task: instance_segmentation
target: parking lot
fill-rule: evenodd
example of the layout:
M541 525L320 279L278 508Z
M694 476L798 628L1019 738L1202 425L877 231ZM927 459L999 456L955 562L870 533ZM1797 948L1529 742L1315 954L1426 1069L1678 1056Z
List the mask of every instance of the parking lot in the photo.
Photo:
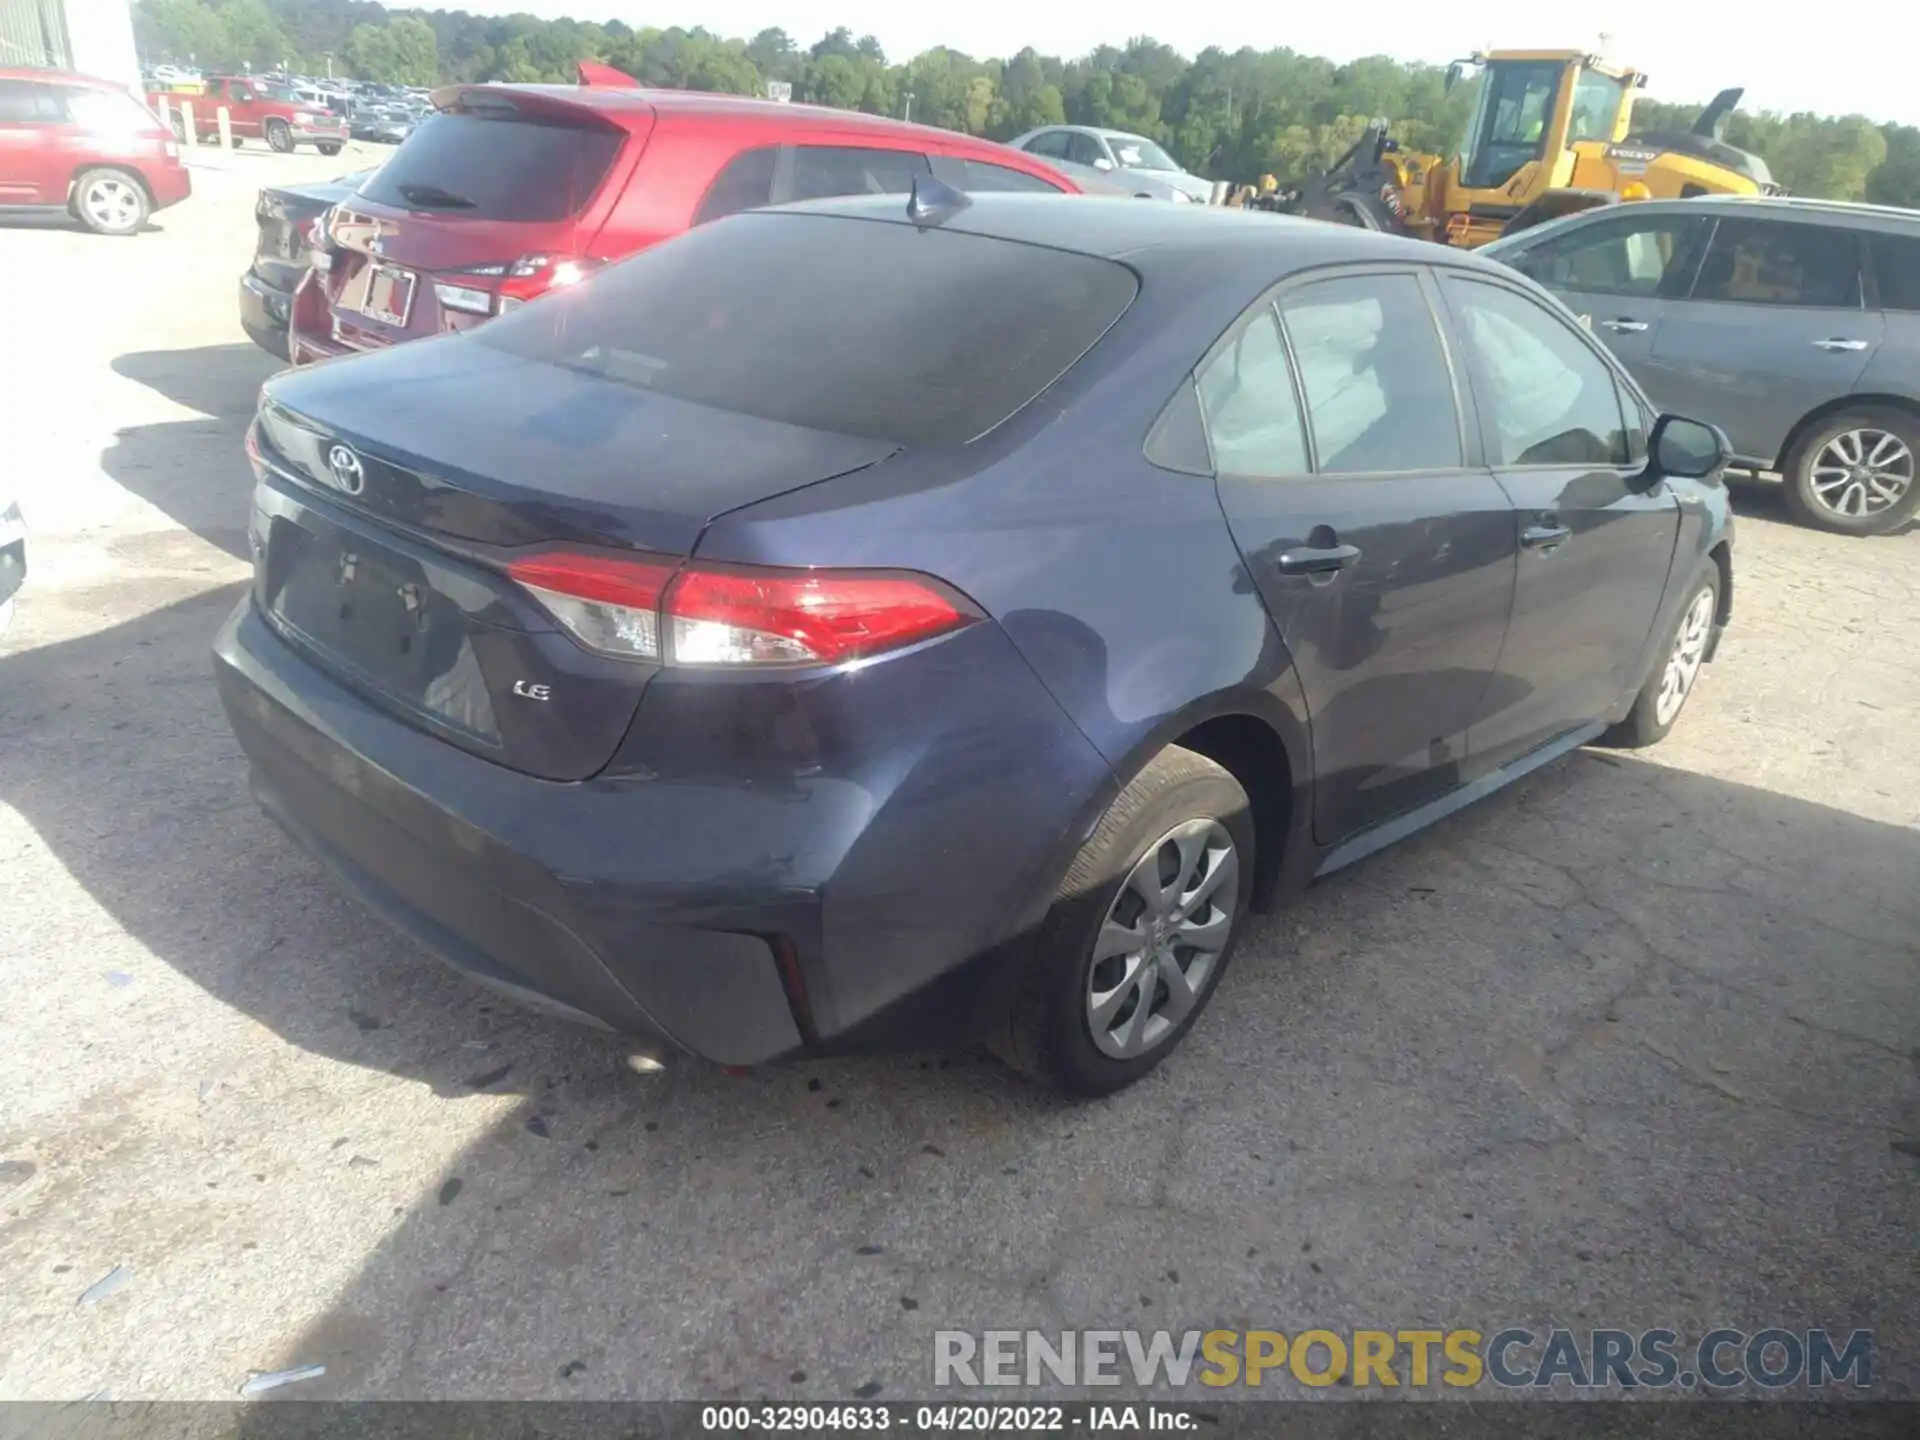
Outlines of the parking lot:
M32 573L0 662L0 1314L0 1398L230 1398L251 1372L323 1364L300 1398L901 1398L928 1394L936 1329L1382 1326L1872 1329L1876 1394L1915 1396L1920 1379L1920 851L1920 532L1860 541L1795 528L1764 489L1741 499L1732 632L1671 740L1647 753L1586 750L1330 881L1254 928L1201 1028L1143 1085L1091 1106L1056 1101L975 1055L842 1060L730 1076L692 1063L636 1075L617 1041L518 1012L448 974L346 900L256 809L209 677L208 642L243 590L248 474L240 439L272 360L238 330L234 288L253 245L253 191L268 177L326 178L369 162L248 152L196 175L197 195L129 240L43 226L0 229L0 293L10 345L5 462L32 528Z

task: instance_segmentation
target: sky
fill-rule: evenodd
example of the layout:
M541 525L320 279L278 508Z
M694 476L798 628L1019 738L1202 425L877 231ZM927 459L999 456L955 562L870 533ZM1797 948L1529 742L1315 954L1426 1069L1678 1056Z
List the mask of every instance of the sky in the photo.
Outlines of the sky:
M1268 49L1282 46L1343 61L1370 54L1441 63L1484 48L1572 48L1605 44L1604 52L1649 74L1648 98L1705 102L1723 87L1745 86L1744 108L1864 114L1875 120L1920 124L1920 87L1912 83L1912 42L1920 39L1920 13L1900 0L1842 7L1847 19L1826 27L1806 22L1803 8L1754 6L1736 14L1705 0L1595 7L1554 18L1535 0L1479 0L1470 6L1423 0L1376 0L1370 4L1191 6L1172 0L1103 0L1099 5L1036 7L1027 0L974 0L943 15L935 5L904 5L895 0L646 0L426 0L425 8L462 8L480 14L531 13L547 18L618 19L636 27L700 26L721 35L745 37L777 25L805 46L837 26L878 37L890 59L901 60L940 43L976 56L1009 56L1025 46L1069 58L1103 43L1122 44L1131 36L1148 35L1190 56L1207 47Z

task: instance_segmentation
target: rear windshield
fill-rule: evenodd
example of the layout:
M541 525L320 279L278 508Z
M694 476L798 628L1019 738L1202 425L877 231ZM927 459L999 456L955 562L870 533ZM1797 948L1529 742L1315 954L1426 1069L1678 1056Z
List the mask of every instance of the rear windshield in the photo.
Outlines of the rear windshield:
M521 222L555 221L571 217L593 196L622 145L623 131L463 113L434 115L424 122L361 190L363 198L397 208L434 211L465 218Z
M850 435L933 446L966 443L998 425L1067 371L1125 311L1138 289L1133 272L1109 260L946 230L820 215L749 212L705 226L612 267L576 290L548 296L474 333L477 340L521 356L586 371L630 386L757 417Z

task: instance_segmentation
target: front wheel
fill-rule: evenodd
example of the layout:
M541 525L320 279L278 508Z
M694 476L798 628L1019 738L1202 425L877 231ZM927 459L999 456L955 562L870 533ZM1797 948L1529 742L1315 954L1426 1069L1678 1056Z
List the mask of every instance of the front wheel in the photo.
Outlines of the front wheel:
M1920 475L1916 475L1916 456L1920 454L1920 421L1902 411L1865 408L1831 417L1797 445L1786 467L1786 499L1798 518L1818 528L1853 535L1885 534L1896 528L1920 510Z
M332 157L337 155L341 152L342 146L339 142L317 142L318 152L325 157Z
M73 210L78 219L94 232L105 235L128 235L137 232L145 223L151 211L151 204L142 183L123 171L106 169L84 171L74 188Z
M267 121L265 127L265 137L271 149L278 153L289 153L293 151L295 143L290 127L285 120L274 118Z
M1172 1051L1200 1017L1227 968L1251 898L1255 838L1247 795L1231 773L1197 753L1170 746L1117 796L1073 861L1040 932L1027 977L993 1049L1013 1067L1077 1096L1095 1097L1116 1092L1148 1074Z
M1605 742L1625 748L1640 748L1657 743L1671 733L1704 667L1718 613L1719 595L1719 571L1710 563L1683 605L1665 651L1640 691L1627 718L1607 732Z

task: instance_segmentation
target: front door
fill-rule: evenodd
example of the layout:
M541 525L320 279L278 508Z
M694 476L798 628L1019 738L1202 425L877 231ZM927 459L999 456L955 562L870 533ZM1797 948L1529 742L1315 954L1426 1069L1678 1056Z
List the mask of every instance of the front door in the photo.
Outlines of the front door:
M1712 223L1705 218L1658 211L1634 212L1630 211L1559 231L1506 258L1513 267L1552 292L1647 386L1646 371L1669 300L1685 297Z
M1780 451L1793 427L1816 408L1854 393L1884 334L1881 315L1863 308L1861 232L1794 220L1722 218L1716 227L1690 297L1668 305L1642 381L1660 408L1719 425L1727 432L1736 457L1771 468L1785 460Z
M1664 591L1678 535L1679 505L1666 484L1646 484L1638 402L1625 395L1593 341L1552 308L1515 287L1455 273L1442 282L1481 420L1486 459L1514 506L1519 554L1513 613L1499 667L1498 693L1471 735L1472 769L1483 772L1602 717L1636 684L1650 631Z
M1453 381L1421 271L1401 269L1345 273L1284 288L1245 316L1200 369L1198 379L1223 508L1253 584L1290 653L1309 707L1313 749L1315 837L1329 846L1437 795L1457 783L1468 731L1486 699L1507 622L1516 560L1512 508L1491 474L1473 466Z

